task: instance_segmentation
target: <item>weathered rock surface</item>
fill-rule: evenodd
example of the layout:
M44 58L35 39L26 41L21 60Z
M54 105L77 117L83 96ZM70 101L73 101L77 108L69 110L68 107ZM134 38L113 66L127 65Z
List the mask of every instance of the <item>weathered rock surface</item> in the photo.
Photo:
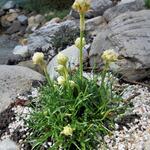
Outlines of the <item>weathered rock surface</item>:
M20 31L21 27L21 26L20 22L16 20L16 22L15 20L12 24L6 31L7 34L12 34Z
M107 29L103 31L101 31L97 37L95 39L92 45L90 53L90 65L93 66L95 61L100 67L101 62L102 64L100 57L103 51L111 48L118 52L118 53L124 57L124 59L119 61L114 65L112 66L112 70L117 71L125 77L125 78L134 80L138 80L150 75L150 22L150 10L141 10L143 11L133 12L128 12L121 15L112 20L108 25Z
M41 49L39 50L45 51L52 48L55 41L56 42L61 43L65 38L69 38L67 37L69 34L73 34L73 31L78 31L78 28L76 22L67 20L67 21L60 23L48 23L44 26L37 30L32 34L29 36L28 41L28 48L30 53L33 53L35 51ZM63 38L58 41L59 37L61 37L63 34Z
M23 25L27 25L28 21L28 17L24 15L19 15L17 18L19 22Z
M14 40L11 40L9 36L5 35L1 35L0 38L0 64L8 64L9 60L12 59L16 59L13 54L13 50L14 48L17 44L18 43Z
M145 6L145 4L144 0L123 0L120 2L115 6L106 10L104 13L104 15L103 15L107 21L110 21L114 18L118 16L123 13L130 11L137 11L141 10L145 8L144 4Z
M103 28L106 24L106 22L103 16L97 16L99 17L95 17L91 19L86 20L85 25L86 23L86 30L89 34L93 35L97 35L101 30L101 28Z
M0 112L2 111L16 98L17 94L21 94L23 92L27 91L31 88L33 80L34 81L44 81L44 77L40 74L28 68L19 66L14 66L0 65Z
M7 10L15 8L16 4L14 1L9 1L6 3L5 4L2 8L3 10Z
M71 46L60 52L69 58L69 65L71 69L74 69L79 63L79 54L80 56L79 51L79 49L78 49L75 45ZM55 69L58 65L57 60L57 54L50 62L48 65L47 70L48 68L48 72L51 78L53 79L57 77L58 75L58 74L55 70ZM88 55L86 50L85 49L83 56L83 60L87 60L86 59Z
M0 150L19 150L19 147L16 143L9 139L5 139L5 140L0 141Z
M103 15L104 11L113 6L113 4L111 0L92 0L91 3L91 8L89 12L87 12L86 17L89 18L97 17L98 16ZM73 17L78 19L79 17L79 16L78 12L77 12L73 10L71 10L70 15Z

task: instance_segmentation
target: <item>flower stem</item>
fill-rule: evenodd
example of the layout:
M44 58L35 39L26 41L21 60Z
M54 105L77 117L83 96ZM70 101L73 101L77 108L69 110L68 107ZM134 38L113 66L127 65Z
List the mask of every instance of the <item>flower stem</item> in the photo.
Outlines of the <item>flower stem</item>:
M84 15L85 17L84 13L80 13L80 77L82 81L83 75L83 41L85 26L85 20Z

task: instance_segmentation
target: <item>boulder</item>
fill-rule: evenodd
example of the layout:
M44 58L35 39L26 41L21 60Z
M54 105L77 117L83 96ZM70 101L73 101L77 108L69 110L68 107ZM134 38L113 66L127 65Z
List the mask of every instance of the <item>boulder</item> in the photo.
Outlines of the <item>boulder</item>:
M74 21L67 20L67 21L60 23L51 23L49 22L39 29L34 32L33 34L29 35L28 41L28 45L29 53L34 53L34 51L39 50L43 51L44 52L51 49L56 46L60 43L61 46L63 42L64 41L69 43L73 37L73 39L75 39L76 33L76 32L80 31L78 29L77 23ZM69 36L71 35L74 36L74 37Z
M17 94L20 94L29 90L32 86L32 82L35 81L40 81L40 82L44 81L44 77L40 74L28 68L19 66L14 66L0 65L0 112L4 110L11 102L13 102L17 96Z
M92 0L91 3L91 9L90 9L88 13L87 11L86 17L88 18L92 18L98 16L103 15L104 11L113 6L113 4L111 0ZM71 10L70 15L73 17L78 19L79 17L79 16L78 12L77 12L73 10Z
M89 53L90 59L90 65L93 66L95 65L94 62L100 67L102 63L100 57L105 49L113 49L121 55L124 59L120 60L116 63L111 66L111 69L123 75L123 77L132 80L139 80L144 78L150 75L150 21L150 10L140 10L142 11L134 12L127 12L123 14L120 15L112 20L108 25L107 29L104 30L100 32L94 40L92 44L90 54Z
M17 20L13 22L13 23L6 31L7 34L12 34L20 31L21 27L21 25L19 21Z
M23 25L27 25L28 21L28 17L24 15L19 15L17 18L19 22Z
M3 10L7 10L15 8L16 4L14 1L8 1L7 4L6 2L2 8Z
M102 28L106 25L106 21L105 21L104 17L100 16L96 17L95 17L91 19L86 20L85 25L86 23L86 30L89 34L94 35L96 35L101 31L101 27Z
M60 52L69 58L69 65L71 69L75 69L75 66L76 68L78 64L79 66L79 54L80 56L79 51L79 49L78 49L75 45L71 46ZM48 72L51 78L53 79L57 77L58 75L58 74L55 70L55 69L57 66L58 65L57 60L57 54L50 62L48 65L47 70L48 68ZM88 56L87 52L88 51L84 50L83 58L84 62Z
M130 11L137 11L141 10L145 8L145 4L144 0L123 0L120 2L115 6L106 10L104 13L104 15L103 15L107 21L110 21L114 18L118 16L123 13Z

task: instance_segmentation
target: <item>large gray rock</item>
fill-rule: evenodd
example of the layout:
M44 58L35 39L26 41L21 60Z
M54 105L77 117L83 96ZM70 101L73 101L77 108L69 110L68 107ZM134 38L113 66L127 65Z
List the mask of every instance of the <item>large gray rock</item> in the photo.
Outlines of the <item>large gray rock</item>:
M2 111L16 98L17 94L21 94L21 93L29 90L32 86L32 82L35 81L44 81L44 77L40 74L28 68L19 66L14 66L0 65L0 112Z
M79 54L80 56L79 49L78 49L75 45L71 46L60 52L69 58L69 65L71 69L73 69L79 65ZM51 78L53 79L57 77L58 75L58 74L55 70L55 69L58 65L57 60L57 54L50 62L48 65L47 70L48 68L48 72ZM85 61L88 56L87 52L85 49L83 55L83 60Z
M16 4L14 1L9 1L6 3L5 4L2 8L3 10L7 10L15 8Z
M77 32L78 30L78 28L76 22L67 20L67 21L60 23L48 23L39 29L34 32L34 33L29 36L28 41L28 48L30 53L32 53L37 50L40 49L43 51L46 51L54 47L55 47L55 44L62 44L63 41L66 41L67 38L69 43L71 39L72 38L68 36L70 35L75 36L74 32ZM57 46L59 45L56 45Z
M91 3L91 8L89 12L87 12L86 17L89 18L97 17L98 16L103 15L104 11L113 6L113 4L111 0L92 0ZM73 10L71 10L70 15L73 17L78 19L79 17L79 16L78 12L77 12Z
M111 8L110 8L104 12L104 15L103 15L107 21L110 21L114 18L118 16L123 13L130 11L137 11L141 10L145 8L144 4L145 6L145 4L144 0L123 0L120 2L115 6Z
M102 63L100 57L103 51L111 48L118 52L118 53L124 57L125 58L119 61L114 65L112 65L112 69L115 71L119 72L121 74L126 78L134 80L138 80L150 75L150 22L150 10L141 10L143 11L133 12L128 12L121 15L117 17L109 23L109 24L106 30L100 32L98 36L95 39L92 45L90 53L90 65L94 67L94 61L99 67Z

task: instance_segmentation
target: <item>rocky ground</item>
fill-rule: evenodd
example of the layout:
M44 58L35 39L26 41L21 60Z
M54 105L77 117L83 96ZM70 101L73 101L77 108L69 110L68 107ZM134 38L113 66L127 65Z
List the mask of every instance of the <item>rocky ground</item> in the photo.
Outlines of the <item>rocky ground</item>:
M38 95L37 89L44 80L42 73L36 66L32 64L31 59L34 52L43 52L48 66L47 68L51 78L56 78L57 74L54 69L57 64L55 55L60 51L64 54L69 57L71 69L74 69L78 64L79 51L77 49L74 45L74 41L79 35L79 17L77 13L72 10L68 16L62 20L55 18L46 23L42 15L39 14L27 13L23 10L18 8L14 2L8 1L0 10L0 65L0 92L0 150L8 150L7 146L11 145L12 150L16 150L18 146L22 150L27 150L31 149L30 145L25 144L27 135L31 134L25 126L23 118L27 117L30 110L27 104L31 99L35 99ZM116 120L116 129L109 135L104 138L104 139L109 150L150 150L150 99L149 80L143 81L145 77L149 78L150 74L150 22L150 10L145 7L144 0L96 0L91 2L91 9L86 15L86 24L87 44L84 49L84 59L86 70L90 70L92 66L96 64L96 69L101 71L102 61L100 58L103 51L111 48L118 52L122 59L115 64L111 66L111 70L120 74L124 80L130 82L127 84L124 82L119 85L119 91L123 92L123 98L129 101L132 103L132 107L126 111L127 115L121 120ZM36 88L32 85L36 82L40 83ZM51 143L45 143L45 149L51 145ZM137 80L141 80L140 85ZM105 146L101 148L103 150ZM18 94L22 96L17 96ZM10 140L5 138L10 138Z

